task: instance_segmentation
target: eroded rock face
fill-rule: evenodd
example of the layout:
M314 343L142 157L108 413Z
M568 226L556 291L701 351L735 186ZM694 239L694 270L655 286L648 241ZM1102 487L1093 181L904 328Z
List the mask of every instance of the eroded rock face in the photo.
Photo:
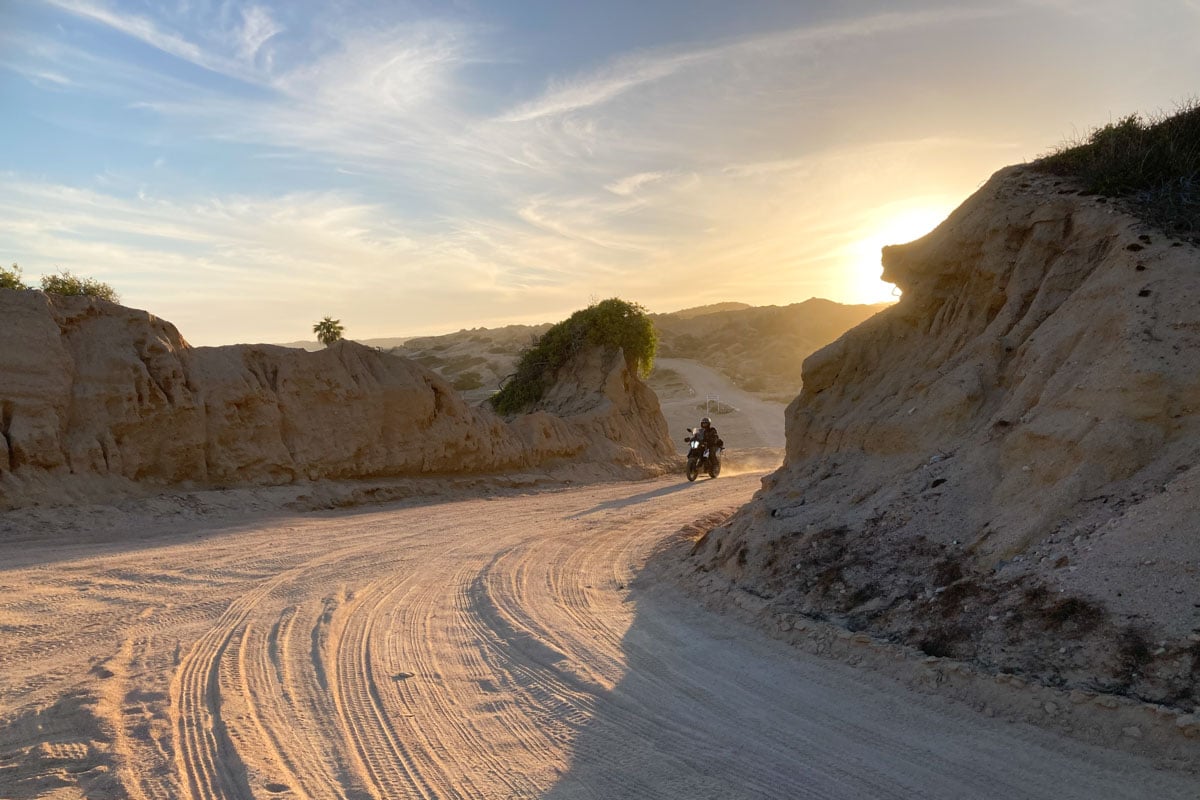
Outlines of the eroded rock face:
M487 409L468 406L443 379L412 361L344 341L316 354L264 344L191 349L171 324L143 312L96 300L0 290L0 508L35 502L65 502L136 484L214 486L287 483L294 480L495 472L590 459L594 474L645 474L659 468L654 459L668 445L661 413L644 399L647 389L616 366L620 354L588 354L612 367L608 373L573 377L595 380L592 385L555 387L590 398L557 415L542 414L508 424ZM657 414L657 422L640 420L642 414ZM616 419L614 407L628 413Z
M1188 637L1200 630L1194 590L1200 580L1200 506L1195 487L1200 443L1200 251L1148 228L1102 199L1081 195L1071 184L1023 168L1004 169L926 238L884 251L885 277L904 289L901 303L864 323L805 361L803 391L787 410L787 460L750 505L697 548L697 563L786 605L912 642L933 654L975 659L996 668L1033 673L1051 681L1072 680L1195 706L1200 650Z
M666 421L655 393L637 378L619 350L592 348L564 366L555 377L554 384L535 408L535 412L569 420L582 433L587 445L587 460L633 466L643 463L661 463L676 460Z

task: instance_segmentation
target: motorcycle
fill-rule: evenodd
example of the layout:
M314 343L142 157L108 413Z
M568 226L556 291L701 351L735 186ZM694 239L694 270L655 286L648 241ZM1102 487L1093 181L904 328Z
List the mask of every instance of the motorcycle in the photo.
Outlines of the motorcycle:
M721 469L720 454L724 448L720 446L714 449L718 452L712 452L713 448L705 447L701 439L701 434L690 428L686 428L690 435L684 438L685 443L689 444L687 456L686 476L689 482L694 481L702 470L715 479L720 473Z

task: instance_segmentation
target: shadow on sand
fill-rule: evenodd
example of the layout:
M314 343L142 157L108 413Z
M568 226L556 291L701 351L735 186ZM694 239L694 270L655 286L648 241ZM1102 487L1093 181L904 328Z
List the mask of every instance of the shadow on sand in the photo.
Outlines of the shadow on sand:
M814 799L1011 797L1064 799L1146 797L1194 798L1194 784L1167 775L1147 786L1145 773L1129 772L1121 757L1026 725L994 720L936 697L914 695L891 680L838 662L806 655L743 624L704 610L654 576L682 556L677 547L660 551L632 584L626 600L635 604L635 618L620 642L626 673L609 691L576 680L567 662L541 662L538 679L562 685L581 711L568 770L540 797L549 800L679 798L720 800L806 798ZM682 491L685 485L658 491Z
M623 508L647 502L693 488L697 484L682 481L678 483L645 492L600 503L593 507L576 513L567 518L576 519L605 511Z

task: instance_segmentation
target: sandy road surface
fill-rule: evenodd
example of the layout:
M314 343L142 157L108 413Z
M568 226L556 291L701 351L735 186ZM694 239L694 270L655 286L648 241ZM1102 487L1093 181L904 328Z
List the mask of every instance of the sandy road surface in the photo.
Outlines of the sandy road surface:
M1096 750L1035 729L983 718L846 666L802 654L634 577L672 532L705 513L742 504L758 485L757 475L688 483L674 479L341 512L183 524L160 514L128 519L127 530L94 538L81 516L74 530L12 531L6 535L17 565L0 569L0 797L263 798L1133 798L1195 798L1199 784L1189 776L1158 772L1133 757Z

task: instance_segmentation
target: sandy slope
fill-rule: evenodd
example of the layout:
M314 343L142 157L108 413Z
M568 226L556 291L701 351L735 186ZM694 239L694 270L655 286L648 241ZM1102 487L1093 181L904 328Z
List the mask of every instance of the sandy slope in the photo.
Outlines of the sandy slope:
M841 664L809 656L634 577L681 525L744 503L759 484L756 475L687 483L678 478L528 494L496 494L335 513L243 516L161 505L124 512L82 509L50 519L29 511L0 520L17 565L0 570L0 797L303 798L869 798L1192 798L1200 787L1193 777L1156 771L1130 756L1090 748L1037 729L986 719Z

